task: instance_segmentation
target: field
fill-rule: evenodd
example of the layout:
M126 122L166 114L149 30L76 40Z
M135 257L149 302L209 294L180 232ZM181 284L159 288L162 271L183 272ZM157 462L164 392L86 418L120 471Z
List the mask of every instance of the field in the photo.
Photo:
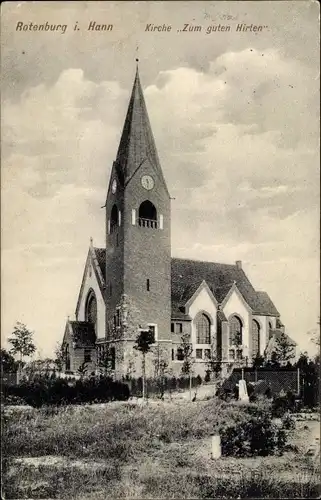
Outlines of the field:
M281 455L245 458L223 457L218 460L211 459L211 435L230 422L240 421L245 418L245 408L236 403L225 403L214 399L210 401L188 402L150 402L145 405L118 402L100 405L69 406L65 408L4 408L2 445L3 461L3 496L7 499L25 498L94 500L110 498L259 498L318 498L320 493L319 482L319 466L315 460L306 454L309 445L319 434L319 421L297 422L295 430L288 430L288 449Z

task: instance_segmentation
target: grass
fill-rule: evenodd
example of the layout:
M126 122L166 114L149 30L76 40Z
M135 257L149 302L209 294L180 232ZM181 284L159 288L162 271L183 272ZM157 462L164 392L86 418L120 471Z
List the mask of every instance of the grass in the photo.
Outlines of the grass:
M145 407L118 403L98 409L93 406L33 409L15 412L5 420L2 438L2 446L8 456L33 456L54 454L75 457L118 458L124 461L136 458L144 451L154 447L157 442L169 442L191 439L199 439L210 435L229 423L246 420L248 416L247 407L220 402L207 401L190 404L162 404Z
M2 434L3 472L3 496L7 499L32 498L55 498L85 500L123 498L259 498L319 498L320 492L318 473L305 472L312 466L300 453L290 452L281 457L275 456L241 459L228 457L215 461L210 460L210 435L232 422L248 419L250 409L255 407L210 400L210 401L180 404L162 403L137 406L124 403L113 403L107 405L23 410L15 409L13 413L4 415ZM303 439L307 439L308 433L305 429Z

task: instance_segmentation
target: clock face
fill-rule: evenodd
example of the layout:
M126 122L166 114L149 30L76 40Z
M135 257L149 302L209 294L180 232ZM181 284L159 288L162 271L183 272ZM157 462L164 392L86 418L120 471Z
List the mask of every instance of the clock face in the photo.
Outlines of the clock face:
M112 192L114 195L117 189L117 182L115 178L112 183Z
M142 175L141 181L142 187L147 190L149 190L153 189L154 185L154 181L152 177L149 175L144 175L143 177Z

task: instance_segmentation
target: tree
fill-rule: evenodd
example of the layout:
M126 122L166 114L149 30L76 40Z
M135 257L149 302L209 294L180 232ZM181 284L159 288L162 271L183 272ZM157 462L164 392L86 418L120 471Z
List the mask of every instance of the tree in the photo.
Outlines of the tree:
M145 382L146 360L146 354L150 351L152 343L153 345L154 343L154 335L152 331L150 330L141 330L139 334L136 339L136 343L134 346L134 348L142 353L142 370L143 392L143 401L145 398Z
M194 360L193 355L193 346L190 340L190 334L184 334L181 338L182 342L180 348L182 353L183 361L182 369L181 370L183 374L189 376L189 382L190 402L192 399L192 372Z
M221 373L221 369L222 365L221 361L217 358L217 354L216 349L212 348L210 358L207 360L206 365L207 369L206 372L205 381L209 382L211 378L211 374L213 374L216 380L218 378Z
M81 376L81 378L85 376L87 372L88 368L88 366L87 362L83 362L78 368L77 370L79 375Z
M55 349L55 357L54 362L58 370L58 372L62 372L65 364L66 358L66 353L62 343L58 342L57 343Z
M15 372L17 368L17 363L12 354L5 349L1 348L1 372Z
M28 376L29 380L38 375L47 377L51 374L52 376L53 372L53 367L55 363L51 358L47 358L43 359L39 359L28 362L24 367L24 371L27 376Z
M99 357L97 361L98 368L102 371L105 376L111 376L113 373L113 358L109 345L106 345L105 349L101 355Z
M318 328L316 329L310 330L308 333L309 338L310 336L310 341L311 341L316 345L318 352L319 356L320 354L320 317L318 317L318 321L317 322Z
M266 361L265 357L257 353L257 354L253 360L252 362L253 366L255 369L263 367Z
M288 337L282 332L280 336L276 338L271 358L272 364L277 365L284 365L288 362L291 362L295 356L293 346L289 342Z
M154 357L153 361L154 367L154 375L157 381L158 388L160 392L160 399L163 399L165 390L165 384L166 374L168 374L172 371L169 369L168 356L168 352L165 348L161 348L159 341L154 352Z
M12 333L12 337L9 338L8 341L12 346L10 353L14 355L19 355L19 365L22 366L23 362L23 358L31 355L36 351L36 347L33 342L33 332L27 329L26 325L19 322L17 322Z
M320 370L319 363L315 359L311 361L306 353L301 353L299 358L295 366L300 369L301 393L304 405L305 405L311 408L317 405L319 401L320 383Z

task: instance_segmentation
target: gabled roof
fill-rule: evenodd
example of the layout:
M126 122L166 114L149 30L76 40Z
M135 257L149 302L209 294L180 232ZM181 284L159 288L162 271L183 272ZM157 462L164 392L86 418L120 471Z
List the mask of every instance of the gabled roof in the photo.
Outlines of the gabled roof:
M135 78L122 133L116 159L115 166L119 179L125 186L134 174L147 159L157 175L163 182L166 187L166 184L162 172L150 123L137 67Z
M279 314L268 295L264 292L257 292L253 287L242 269L236 265L225 264L176 258L172 258L171 270L172 288L172 306L175 309L180 309L198 288L204 279L219 304L222 302L234 283L247 303L255 314L278 316Z
M256 291L256 302L255 313L258 314L263 314L263 315L267 314L266 311L269 311L269 314L273 316L279 316L279 312L278 312L269 296L266 292L262 291Z
M243 270L236 265L225 264L192 260L188 259L171 258L171 281L172 319L190 320L191 318L185 314L184 306L197 290L204 280L206 282L218 303L222 302L235 282L235 284L245 300L252 310L254 314L261 315L279 316L278 312L270 298L266 292L256 291L251 284ZM105 259L106 253L105 249L95 247L94 250L102 275L105 276Z
M76 347L95 347L96 336L93 324L88 322L74 321L69 321L72 333L72 341L76 343Z

